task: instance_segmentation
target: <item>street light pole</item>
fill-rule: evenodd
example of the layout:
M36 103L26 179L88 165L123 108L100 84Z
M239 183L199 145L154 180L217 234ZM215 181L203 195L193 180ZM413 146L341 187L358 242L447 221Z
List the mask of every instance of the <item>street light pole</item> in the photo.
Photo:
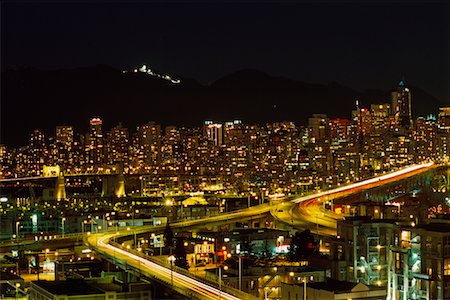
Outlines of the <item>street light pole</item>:
M305 275L304 279L303 284L304 282L303 293L303 297L304 295L303 299L305 300L307 299L307 295L306 291L307 287L307 278Z
M239 290L242 290L242 260L240 252L239 255Z
M16 236L18 240L19 238L19 226L20 222L18 221L16 221Z
M222 285L221 287L222 275L221 268L219 265L219 271L218 269L219 273L219 299L221 299L221 295Z
M61 220L62 224L62 238L64 238L65 230L65 223L66 219L64 216Z
M175 259L176 259L174 255L170 255L168 258L170 262L171 270L171 286L173 290L173 263Z

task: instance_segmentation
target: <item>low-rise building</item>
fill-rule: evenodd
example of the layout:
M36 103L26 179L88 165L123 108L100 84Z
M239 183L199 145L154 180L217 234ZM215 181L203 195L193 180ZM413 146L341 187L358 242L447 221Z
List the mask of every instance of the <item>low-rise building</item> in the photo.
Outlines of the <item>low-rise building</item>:
M361 283L356 283L329 279L323 282L315 282L309 283L303 280L298 283L281 283L281 300L301 299L305 299L304 290L306 284L306 299L311 300L323 300L354 299L362 299L381 300L386 298L386 290L383 288L373 286L369 286Z

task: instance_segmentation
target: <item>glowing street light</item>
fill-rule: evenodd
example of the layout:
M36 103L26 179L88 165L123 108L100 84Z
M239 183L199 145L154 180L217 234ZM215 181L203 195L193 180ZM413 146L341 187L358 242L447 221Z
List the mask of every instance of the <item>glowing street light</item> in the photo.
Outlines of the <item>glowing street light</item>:
M19 237L19 228L20 222L18 221L16 221L16 234L17 240Z
M170 255L168 258L169 261L171 266L171 284L173 290L173 264L176 259L174 255Z
M65 223L66 219L64 216L61 220L62 226L62 238L64 238L65 230Z
M221 296L222 286L222 267L219 266L219 288L220 294ZM228 270L228 266L224 266L223 268L226 272Z

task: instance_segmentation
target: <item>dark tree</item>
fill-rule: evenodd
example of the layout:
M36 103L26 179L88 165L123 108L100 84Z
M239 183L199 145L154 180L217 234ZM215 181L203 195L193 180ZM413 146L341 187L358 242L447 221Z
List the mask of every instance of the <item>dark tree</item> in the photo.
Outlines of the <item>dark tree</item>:
M174 235L169 223L170 222L167 222L163 233L164 239L164 243L166 247L172 248L174 245Z
M251 254L253 250L253 248L249 237L248 236L240 242L243 242L240 245L240 252L248 254Z
M310 255L314 254L316 250L316 243L313 236L309 230L306 230L302 232L296 232L294 236L291 237L291 239L288 256L289 260L294 261L300 260L305 258Z
M179 267L187 270L189 269L189 265L186 258L186 253L183 240L181 237L177 237L179 238L176 238L175 252L175 256L176 260L175 261L175 265Z
M268 258L271 257L271 252L269 247L269 243L267 239L265 239L264 242L264 246L262 255L264 258Z

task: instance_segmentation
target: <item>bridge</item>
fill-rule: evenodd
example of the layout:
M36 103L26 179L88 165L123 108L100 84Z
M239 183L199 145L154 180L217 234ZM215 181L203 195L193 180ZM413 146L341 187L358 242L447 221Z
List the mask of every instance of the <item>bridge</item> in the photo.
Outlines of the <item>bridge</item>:
M0 185L19 183L21 182L31 184L31 182L45 181L49 181L54 183L55 196L58 201L66 198L66 178L77 177L98 177L102 178L102 196L114 195L119 198L125 196L125 181L123 173L114 172L94 171L91 172L70 172L66 173L60 172L59 175L47 174L44 176L34 176L14 178L6 178L0 179Z
M278 220L294 226L304 226L310 224L316 224L316 234L336 235L336 222L343 217L332 213L326 214L322 213L319 207L323 201L342 197L402 180L437 167L432 163L423 164L410 166L400 170L363 181L339 187L329 190L289 200L283 199L237 211L203 219L176 222L172 224L172 228L192 228L196 226L204 226L209 224L228 223L270 213ZM160 281L168 285L170 283L173 289L188 297L197 297L201 299L252 299L252 296L227 287L223 290L217 287L217 283L207 282L203 279L187 274L182 269L176 269L157 259L138 253L134 250L125 248L110 241L115 238L154 232L164 230L161 226L141 228L126 232L94 234L89 236L86 241L88 245L109 260L123 266L131 267L134 272Z

